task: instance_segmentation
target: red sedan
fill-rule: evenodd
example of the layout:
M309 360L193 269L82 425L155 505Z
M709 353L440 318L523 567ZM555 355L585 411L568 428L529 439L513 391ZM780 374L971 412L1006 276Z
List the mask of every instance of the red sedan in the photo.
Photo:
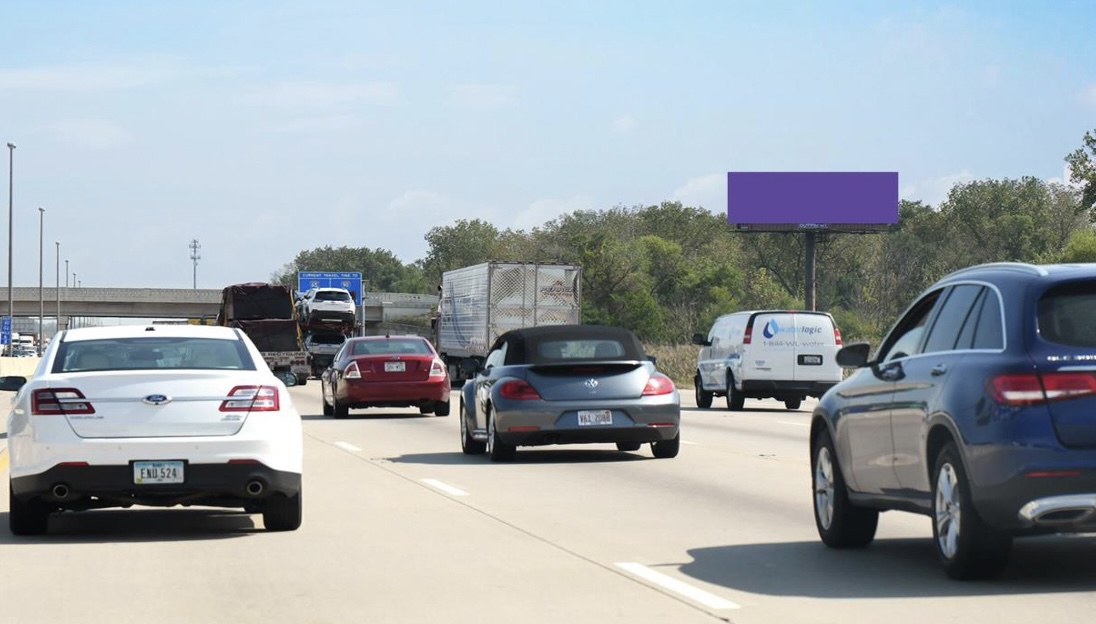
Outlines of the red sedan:
M418 407L421 414L449 415L451 385L447 368L430 342L419 336L408 335L404 336L370 336L350 338L345 342L321 377L323 415L346 418L351 408L385 407Z

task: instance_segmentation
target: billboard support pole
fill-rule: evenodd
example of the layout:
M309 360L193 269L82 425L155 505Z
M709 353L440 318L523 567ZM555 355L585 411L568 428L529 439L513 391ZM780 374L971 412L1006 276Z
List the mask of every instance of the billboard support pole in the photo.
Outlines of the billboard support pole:
M816 232L812 231L804 232L805 241L805 309L811 311L816 311L815 302L816 260Z

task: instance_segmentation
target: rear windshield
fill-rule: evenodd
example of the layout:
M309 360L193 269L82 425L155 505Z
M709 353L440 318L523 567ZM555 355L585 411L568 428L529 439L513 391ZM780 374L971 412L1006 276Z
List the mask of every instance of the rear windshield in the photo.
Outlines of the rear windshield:
M399 354L432 354L429 346L423 339L389 339L385 340L372 340L355 342L351 347L351 355L376 355Z
M1065 345L1083 347L1096 347L1096 283L1087 282L1078 284L1071 284L1048 291L1039 301L1037 313L1038 331L1043 338L1051 342Z
M643 356L622 341L610 338L590 338L564 340L550 339L530 343L532 358L529 359L535 363L546 363L576 360L634 360L639 359Z
M52 369L54 373L115 370L212 369L255 370L255 365L243 343L237 340L214 339L191 337L167 338L157 337L153 338L124 338L67 342L60 345Z
M315 300L320 301L343 301L348 302L352 300L349 293L341 291L318 291L315 296Z

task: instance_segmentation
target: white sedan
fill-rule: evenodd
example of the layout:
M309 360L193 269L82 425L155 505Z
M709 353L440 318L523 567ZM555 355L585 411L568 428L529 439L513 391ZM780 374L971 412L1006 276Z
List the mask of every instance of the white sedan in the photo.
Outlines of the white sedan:
M254 344L241 330L225 327L157 324L73 329L60 332L52 339L32 377L0 377L0 390L16 391L7 424L10 465L10 532L20 536L46 533L50 513L138 505L169 507L183 505L242 508L253 513L261 512L266 530L296 530L302 518L301 485L303 442L301 419L287 391L296 376L272 374Z

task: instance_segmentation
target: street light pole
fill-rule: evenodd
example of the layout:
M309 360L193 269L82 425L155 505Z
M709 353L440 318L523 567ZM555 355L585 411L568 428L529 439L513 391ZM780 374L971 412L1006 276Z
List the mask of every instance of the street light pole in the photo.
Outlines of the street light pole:
M55 270L55 285L56 307L56 318L54 336L60 331L61 309L60 282L60 241L55 242L56 247Z
M44 259L44 208L38 207L40 214L40 223L39 232L40 236L39 265L39 302L40 306L38 324L37 353L41 357L42 351L42 342L44 335L43 329L44 311L43 271Z
M8 282L7 292L8 300L8 315L10 318L11 327L14 328L13 285L13 269L12 269L13 257L13 155L16 145L10 142L6 144L9 151L9 207L8 240L8 274L7 278ZM8 354L11 355L10 342L8 348Z

